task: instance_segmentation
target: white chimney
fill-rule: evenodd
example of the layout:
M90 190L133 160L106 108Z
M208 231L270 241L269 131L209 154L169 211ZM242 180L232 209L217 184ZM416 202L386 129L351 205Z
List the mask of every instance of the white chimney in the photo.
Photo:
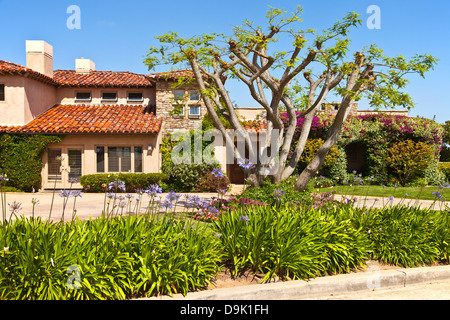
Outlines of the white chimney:
M76 72L79 73L89 73L93 71L95 71L95 63L89 59L86 59L82 58L80 59L76 59L75 66L76 64Z
M26 53L27 67L33 70L43 74L49 77L53 78L53 47L44 41L38 40L26 40Z

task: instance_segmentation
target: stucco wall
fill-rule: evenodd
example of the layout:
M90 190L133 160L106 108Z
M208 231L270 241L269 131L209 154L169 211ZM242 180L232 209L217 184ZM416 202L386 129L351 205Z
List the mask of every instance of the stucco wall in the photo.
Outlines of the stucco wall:
M242 117L246 120L256 120L257 118L262 116L266 114L266 110L263 108L250 108L243 107L239 108L235 108L235 110L238 115L238 116Z
M56 90L54 86L49 85L30 79L26 78L24 79L25 91L25 98L24 120L26 124L38 116L46 110L54 105Z
M62 156L64 159L62 165L66 168L68 167L67 156L67 149L78 148L82 149L82 175L92 174L96 174L96 146L112 147L131 146L141 146L143 149L143 172L148 173L159 172L161 163L160 154L160 149L161 137L156 135L68 135L59 143L48 146L48 148L62 148ZM50 182L47 177L48 169L48 155L46 151L43 156L42 180L43 184L42 188L53 188L55 182ZM69 188L68 175L62 177L61 183L57 183L56 188ZM153 151L148 151L148 145L153 145ZM74 185L74 187L80 187L80 185Z
M24 92L24 84L25 80L23 77L17 76L8 75L6 76L0 76L0 84L5 84L5 101L0 101L0 119L2 125L21 125L25 124L25 120L24 111L25 107Z
M58 88L56 96L56 104L92 104L97 105L104 104L125 105L129 104L150 105L155 105L156 101L156 88L83 88L61 87L63 88ZM75 97L77 92L91 92L92 99L90 103L76 101ZM117 102L103 102L101 98L103 92L117 92L117 96L118 98ZM129 92L143 92L143 102L132 102L128 101L127 97Z
M17 76L10 75L6 76L0 76L0 84L5 84L5 101L0 102L1 118L1 125L24 125L49 108L54 105L56 88L52 86L23 76Z

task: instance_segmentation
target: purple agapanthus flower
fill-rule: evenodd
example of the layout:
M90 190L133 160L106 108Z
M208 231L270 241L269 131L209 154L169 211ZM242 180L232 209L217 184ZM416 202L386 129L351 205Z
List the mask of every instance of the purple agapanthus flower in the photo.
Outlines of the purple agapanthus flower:
M166 199L172 202L173 201L178 201L181 196L182 195L180 195L173 191L171 191L167 194L166 198L168 198Z
M221 168L213 168L212 172L211 173L214 177L219 178L220 178L224 177L224 173L222 172Z
M442 195L438 190L437 192L433 192L432 195L434 195L436 199L440 199L442 196Z
M153 197L160 195L162 193L162 189L159 185L155 184L151 185L150 185L145 192L150 196Z
M16 201L15 201L11 203L8 203L9 209L12 213L18 213L21 209L22 211L22 203L20 203Z
M173 207L172 202L171 202L167 200L166 200L160 205L163 207L167 209L172 209Z
M276 200L280 200L283 196L286 193L281 189L279 188L274 191L274 196Z
M247 172L248 172L255 168L255 164L251 163L249 159L245 158L246 159L240 160L242 159L238 160L238 164L240 168Z
M123 181L116 179L114 181L109 183L108 186L109 190L113 190L117 191L120 190L125 191L126 189L124 181Z
M63 198L67 198L72 197L72 192L68 190L64 190L66 189L62 190L61 190L59 194L57 195Z

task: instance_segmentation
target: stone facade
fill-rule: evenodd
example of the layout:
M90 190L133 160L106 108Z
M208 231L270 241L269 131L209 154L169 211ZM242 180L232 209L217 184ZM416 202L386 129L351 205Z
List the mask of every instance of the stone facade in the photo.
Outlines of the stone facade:
M207 111L201 99L197 100L191 100L190 97L191 92L194 96L198 91L197 87L193 84L181 87L174 88L174 82L169 80L165 81L156 81L156 116L163 119L162 135L165 136L177 130L192 130L197 128L201 125L201 121ZM175 99L175 91L183 91L185 98L181 101ZM199 115L190 115L190 107L199 107ZM181 105L183 108L183 114L174 114L180 110Z

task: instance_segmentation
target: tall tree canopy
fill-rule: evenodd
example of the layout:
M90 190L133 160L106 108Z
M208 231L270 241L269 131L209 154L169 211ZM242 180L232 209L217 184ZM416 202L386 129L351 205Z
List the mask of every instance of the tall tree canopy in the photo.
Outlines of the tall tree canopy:
M429 54L417 55L408 60L400 55L394 58L386 57L381 49L373 44L353 54L349 52L350 44L349 31L362 23L358 13L350 13L321 32L311 29L301 29L302 9L299 5L293 13L271 7L266 13L266 26L258 26L250 21L244 21L241 25L234 27L230 35L215 33L183 38L176 32L170 32L156 38L161 45L151 47L144 62L152 69L161 63L179 68L189 68L201 92L204 103L215 125L230 147L234 144L219 116L221 112L236 131L242 136L251 159L256 159L256 176L260 182L264 169L259 160L257 148L252 147L250 135L240 123L225 83L225 79L237 79L246 86L251 97L266 110L267 118L267 130L266 141L278 147L279 154L272 168L273 183L278 183L292 175L305 147L313 119L322 104L329 94L339 101L340 106L325 140L311 161L297 179L296 190L304 190L309 180L317 173L330 149L337 141L344 121L349 114L352 104L364 97L374 108L387 107L413 108L412 98L403 90L409 81L404 76L413 73L422 76L433 67L438 60ZM302 130L293 154L289 154L298 117L304 117ZM282 113L287 113L288 118L287 125L282 122ZM235 150L236 158L243 157L239 150ZM286 42L290 45L284 52L282 47Z

